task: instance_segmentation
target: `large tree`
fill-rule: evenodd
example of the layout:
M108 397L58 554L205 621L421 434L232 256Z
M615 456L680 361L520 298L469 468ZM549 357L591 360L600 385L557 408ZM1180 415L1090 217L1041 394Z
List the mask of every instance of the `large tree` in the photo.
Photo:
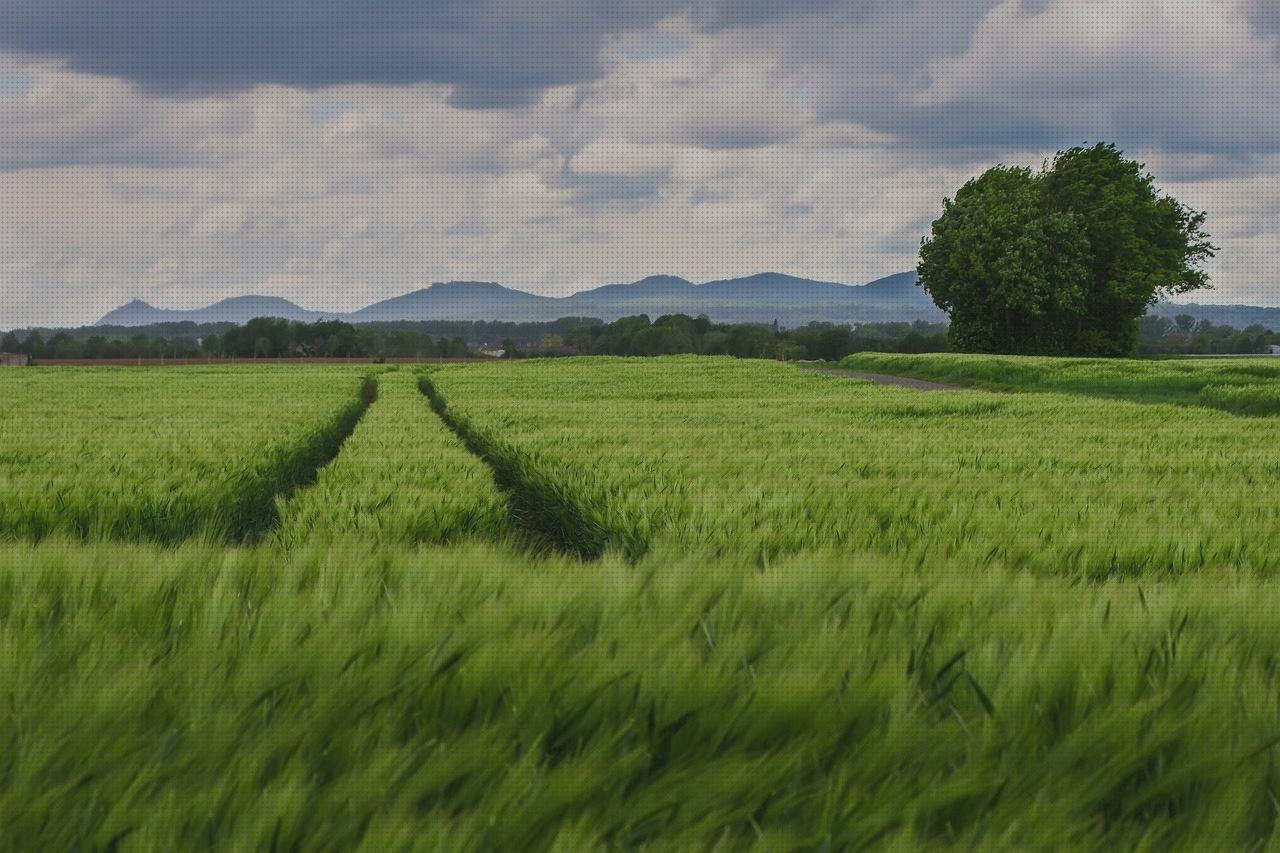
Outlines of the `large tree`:
M960 351L1066 355L1122 355L1134 352L1138 336L1137 319L1160 297L1209 287L1202 265L1216 251L1203 229L1205 216L1158 192L1140 164L1127 159L1111 144L1062 151L1040 171L999 166L966 183L953 199L944 199L942 216L933 223L931 236L922 243L918 269L922 286L951 318L950 345Z

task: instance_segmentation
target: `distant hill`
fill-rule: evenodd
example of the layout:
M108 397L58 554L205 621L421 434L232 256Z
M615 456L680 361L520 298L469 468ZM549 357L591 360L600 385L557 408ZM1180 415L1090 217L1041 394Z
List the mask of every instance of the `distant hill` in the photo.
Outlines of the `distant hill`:
M718 280L696 285L679 278L655 277L626 285L612 285L576 294L567 299L578 311L612 319L629 314L647 313L653 316L667 313L704 314L719 322L771 322L776 320L785 325L798 325L814 320L842 322L870 322L892 320L939 320L943 317L924 291L916 287L914 272L862 286L812 280L776 273L764 273L742 278Z
M459 281L438 284L368 306L344 317L352 322L445 320L533 321L551 319L576 312L562 310L560 299L539 296L504 287L496 283Z
M612 321L620 317L645 313L653 318L669 313L705 314L717 322L755 322L797 326L812 321L843 323L923 321L942 322L947 318L918 284L915 271L898 273L860 286L806 279L772 272L699 284L674 276L651 276L635 282L610 284L564 297L541 296L490 282L460 281L441 283L378 302L351 313L310 311L279 297L247 296L226 299L204 308L189 310L161 310L137 299L105 315L96 325L128 327L179 322L242 324L257 316L271 316L309 322L332 318L357 323L379 322L468 321L535 322L570 316L590 316ZM1280 332L1280 308L1159 303L1149 313L1170 317L1182 314L1242 328L1257 324Z
M110 312L97 321L96 325L109 326L140 326L161 323L191 322L198 323L230 323L243 324L254 318L267 316L307 322L342 316L338 314L305 310L285 298L247 295L225 299L204 308L187 310L159 309L136 299Z
M919 277L915 271L909 271L891 275L871 282L864 286L865 295L892 301L903 300L919 299L922 291L918 286Z
M1184 304L1161 302L1154 305L1147 314L1172 318L1183 314L1191 316L1197 320L1207 320L1215 325L1227 325L1242 329L1257 325L1280 333L1280 308L1242 305Z
M135 299L117 308L105 315L97 321L97 325L112 326L142 326L165 322L168 316L176 312L167 311L155 308L142 300Z
M667 313L706 314L716 322L777 322L790 326L815 320L845 323L924 320L937 321L945 319L923 290L915 286L914 272L894 275L860 287L769 273L697 284L675 276L653 276L634 282L607 285L564 297L540 296L489 282L462 281L441 283L369 305L353 313L311 312L283 298L251 296L228 299L198 310L162 310L137 299L105 315L97 325L136 326L170 322L244 322L258 316L273 316L302 321L336 318L354 322L449 320L544 321L564 316L594 316L609 321L625 316L646 313L654 317Z

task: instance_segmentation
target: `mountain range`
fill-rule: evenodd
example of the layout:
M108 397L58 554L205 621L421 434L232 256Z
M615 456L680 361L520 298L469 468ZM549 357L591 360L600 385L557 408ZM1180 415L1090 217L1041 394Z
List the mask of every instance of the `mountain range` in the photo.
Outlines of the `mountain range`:
M858 287L770 273L697 284L675 276L652 276L632 283L612 284L562 297L542 296L488 282L459 281L439 283L347 313L307 310L282 297L236 296L199 309L182 310L160 309L136 299L104 315L96 325L135 326L182 321L243 323L255 317L269 316L309 322L324 319L339 319L351 322L446 320L546 321L566 316L589 316L611 321L620 317L645 313L653 317L669 313L706 314L716 322L754 322L796 325L815 320L839 322L941 321L946 318L917 283L916 273L906 271Z
M696 284L681 277L657 275L629 283L610 284L562 297L541 296L489 282L457 281L435 284L346 313L308 310L280 297L247 295L225 299L203 308L187 310L160 309L136 299L106 314L95 324L102 326L136 326L187 321L198 323L244 323L256 317L271 316L306 322L328 319L362 322L443 320L547 321L569 316L594 317L609 321L628 315L705 314L715 321L771 323L794 326L813 321L844 323L916 321L944 322L946 318L918 283L915 271L894 274L858 287L773 273ZM1171 317L1182 314L1242 328L1257 324L1280 332L1280 309L1242 305L1180 304L1161 302L1151 307L1149 314Z
M1280 307L1266 307L1230 304L1209 304L1160 302L1150 307L1148 314L1172 319L1179 315L1189 315L1198 321L1207 320L1216 325L1228 325L1242 330L1252 326L1260 326L1275 331L1280 331Z

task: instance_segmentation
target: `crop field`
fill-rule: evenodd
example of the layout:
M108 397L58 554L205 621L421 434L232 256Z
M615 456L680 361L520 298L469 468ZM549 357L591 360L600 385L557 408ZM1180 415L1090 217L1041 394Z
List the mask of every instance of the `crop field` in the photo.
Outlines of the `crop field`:
M596 362L558 360L437 370L428 375L455 421L491 456L526 479L522 486L548 529L577 532L569 548L588 557L613 547L635 557L660 540L762 563L779 555L826 547L885 553L916 562L937 556L980 568L996 564L1043 573L1088 577L1175 574L1214 565L1229 565L1266 577L1280 570L1280 503L1270 496L1280 470L1280 447L1264 439L1266 423L1196 407L1122 402L1059 394L996 394L980 391L933 394L802 372L786 364L692 359Z
M219 367L166 371L142 371L113 368L78 368L54 371L12 371L0 378L0 391L6 404L0 407L0 538L38 538L62 531L83 538L180 540L200 532L243 539L258 534L274 523L273 495L290 490L334 454L363 411L363 375L352 371Z
M491 541L503 537L508 529L507 511L487 465L468 452L459 438L434 416L413 372L383 372L375 378L377 401L344 444L341 455L321 471L315 484L281 506L281 536L288 542L304 542L319 538L342 540L356 538L382 543L446 543L468 538Z
M1199 405L1245 415L1280 415L1280 358L1203 358L1162 361L1111 359L982 356L951 354L912 356L864 353L846 357L840 366L856 370L885 373L996 390L1052 391L1104 398Z
M1280 844L1280 607L1280 507L1272 495L1280 463L1267 416L1203 405L1204 387L1267 388L1268 360L1195 363L1195 394L1124 393L1123 375L1098 380L1106 394L1018 379L1026 394L975 389L930 393L814 373L777 362L679 357L566 359L458 365L21 370L3 374L2 506L40 505L49 523L7 526L0 547L0 838L15 849L1036 849L1263 850ZM978 383L940 370L931 357L892 363L868 355L852 368ZM1186 390L1185 362L1147 362L1135 383ZM89 509L77 515L29 488L38 472ZM182 495L182 525L154 507L167 494ZM232 524L249 491L261 519Z

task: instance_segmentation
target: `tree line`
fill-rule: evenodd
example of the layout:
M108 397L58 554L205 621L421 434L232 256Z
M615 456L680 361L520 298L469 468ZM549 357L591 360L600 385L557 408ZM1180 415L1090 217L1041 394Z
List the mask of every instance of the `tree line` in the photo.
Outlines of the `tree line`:
M338 322L302 323L262 317L242 326L228 322L208 323L170 322L138 327L99 325L65 329L35 328L0 335L0 351L24 352L36 358L101 359L257 357L454 357L497 349L504 338L516 341L518 346L529 346L548 334L564 334L579 324L598 324L603 321L592 318L567 317L547 322L467 321L398 321L352 324Z
M342 321L302 322L260 317L243 325L219 324L173 328L178 324L102 331L90 326L77 330L33 330L9 333L0 338L0 350L26 353L34 359L361 357L365 358L505 356L511 358L539 356L700 354L790 360L835 360L857 351L934 352L946 351L946 326L921 322L864 324L858 326L817 323L785 330L775 325L714 323L706 317L677 314L651 319L646 315L627 317L608 323L592 318L565 318L549 322L511 323L433 321L352 325ZM428 334L427 328L455 332L450 336Z
M1271 346L1280 344L1280 334L1259 325L1252 325L1242 330L1226 324L1216 325L1206 319L1197 320L1190 315L1182 314L1171 319L1155 315L1144 316L1139 322L1138 353L1142 355L1237 354L1266 354Z
M13 331L0 338L0 350L26 353L34 359L280 358L285 357L466 357L480 354L460 336L442 337L412 330L371 328L338 321L300 322L277 318L256 318L243 325L213 323L200 328L174 329L141 327L129 330L129 334L93 333L92 327L78 330L30 330L24 334Z
M947 349L946 326L919 322L861 324L857 326L815 322L798 328L782 329L776 325L714 323L704 315L696 317L676 313L652 320L644 314L590 326L581 323L565 335L548 334L524 349L507 340L503 348L506 357L541 357L571 355L653 356L679 354L729 355L734 357L791 360L836 360L854 352L870 350L890 352L939 352Z
M509 358L584 355L654 356L668 354L700 354L788 360L837 360L852 353L869 351L915 353L948 351L948 326L919 321L852 325L817 322L789 329L757 324L722 324L677 313L652 320L644 314L607 323L593 318L563 318L552 322L494 323L475 321L432 321L352 325L338 320L307 323L262 317L245 324L169 324L131 329L28 330L0 336L0 351L26 353L34 359L95 359L339 357L387 358L394 357L450 358L500 354ZM1148 315L1138 323L1138 353L1145 355L1265 353L1271 345L1280 345L1280 334L1256 324L1242 330L1181 314L1173 319ZM429 334L426 328L455 334Z

